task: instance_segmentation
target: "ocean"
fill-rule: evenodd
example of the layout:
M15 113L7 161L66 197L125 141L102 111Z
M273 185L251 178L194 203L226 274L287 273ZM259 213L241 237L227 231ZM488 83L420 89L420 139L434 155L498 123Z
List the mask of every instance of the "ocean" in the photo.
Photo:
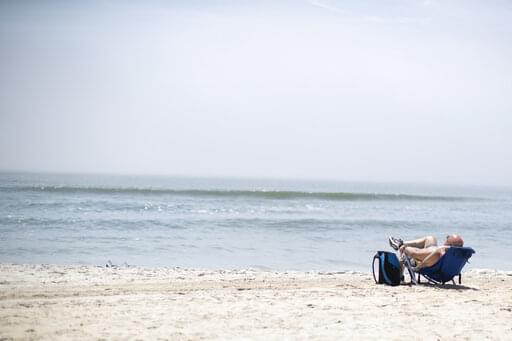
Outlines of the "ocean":
M391 250L386 239L391 235L406 239L435 234L442 244L447 234L458 233L465 239L465 244L477 250L467 267L512 270L512 190L499 188L399 184L228 178L207 178L7 173L0 173L0 262L21 263L89 264L103 266L108 263L124 265L208 268L253 268L270 270L331 271L369 271L372 257L377 250Z

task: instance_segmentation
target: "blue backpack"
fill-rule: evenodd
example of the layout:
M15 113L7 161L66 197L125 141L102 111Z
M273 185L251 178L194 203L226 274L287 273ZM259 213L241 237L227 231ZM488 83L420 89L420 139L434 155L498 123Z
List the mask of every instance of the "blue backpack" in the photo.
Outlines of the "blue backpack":
M373 275L374 279L377 284L385 284L395 286L399 285L401 278L400 263L396 254L392 252L382 251L378 251L373 258L372 267Z

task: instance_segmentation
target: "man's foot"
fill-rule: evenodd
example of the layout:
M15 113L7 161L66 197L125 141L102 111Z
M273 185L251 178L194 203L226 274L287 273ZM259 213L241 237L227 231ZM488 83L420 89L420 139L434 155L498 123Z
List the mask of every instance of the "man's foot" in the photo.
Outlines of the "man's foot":
M395 250L399 250L400 246L404 245L403 244L403 240L398 238L395 238L391 236L389 238L389 243L391 247Z

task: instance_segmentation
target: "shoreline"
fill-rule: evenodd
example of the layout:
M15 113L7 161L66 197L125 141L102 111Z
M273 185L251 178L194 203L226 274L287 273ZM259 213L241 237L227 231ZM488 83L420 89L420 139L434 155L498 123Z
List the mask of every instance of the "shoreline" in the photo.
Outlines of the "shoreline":
M6 339L88 339L95 338L116 339L123 338L196 340L205 339L347 339L354 338L377 339L399 339L404 337L403 331L412 339L442 339L451 338L480 339L484 338L505 339L512 331L512 271L473 269L463 273L462 286L446 285L442 287L426 284L416 286L404 285L393 287L375 284L371 274L353 271L328 272L270 271L251 269L228 270L125 266L112 267L81 265L22 264L0 263L0 337Z
M45 269L55 267L73 270L77 268L103 269L122 270L136 269L141 270L147 270L173 273L174 272L207 273L232 274L249 272L266 274L295 274L330 275L359 275L373 277L370 263L367 271L348 269L335 270L315 269L306 270L296 269L286 269L254 266L244 267L203 267L144 265L134 265L126 263L122 264L108 263L102 265L79 263L32 263L14 262L8 261L4 262L0 261L0 273L7 267ZM462 274L472 276L486 275L507 276L512 276L512 270L508 270L495 268L470 268L468 263L463 270Z

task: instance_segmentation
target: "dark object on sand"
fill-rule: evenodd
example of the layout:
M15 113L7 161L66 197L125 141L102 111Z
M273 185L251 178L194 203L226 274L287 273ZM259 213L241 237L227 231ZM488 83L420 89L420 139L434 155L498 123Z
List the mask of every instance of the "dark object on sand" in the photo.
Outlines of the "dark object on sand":
M400 264L398 259L395 253L384 251L377 251L377 254L373 258L372 267L373 275L374 279L377 284L385 284L395 286L400 284L401 278Z

